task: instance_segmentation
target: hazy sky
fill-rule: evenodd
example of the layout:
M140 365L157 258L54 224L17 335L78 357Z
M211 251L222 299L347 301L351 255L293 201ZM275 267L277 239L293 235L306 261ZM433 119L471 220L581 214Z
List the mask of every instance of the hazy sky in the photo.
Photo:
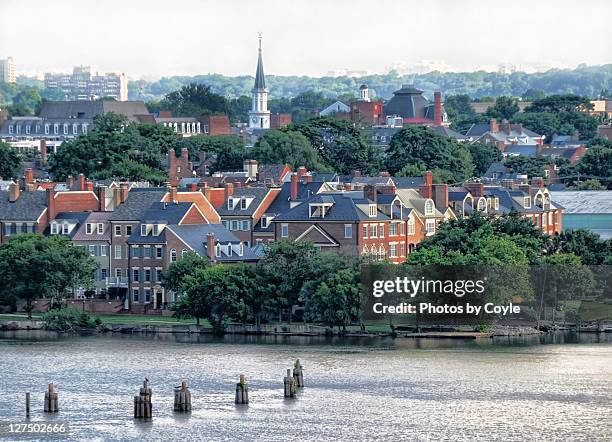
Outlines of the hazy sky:
M15 58L18 74L51 71L68 71L76 64L93 65L101 70L122 71L134 78L215 73L254 75L258 32L262 30L266 73L282 75L320 75L344 69L384 72L393 64L409 65L422 60L443 60L451 66L467 70L504 63L521 64L554 63L573 67L579 63L598 64L612 63L612 0L383 0L373 1L351 0L163 0L28 0L0 0L0 59L10 55Z

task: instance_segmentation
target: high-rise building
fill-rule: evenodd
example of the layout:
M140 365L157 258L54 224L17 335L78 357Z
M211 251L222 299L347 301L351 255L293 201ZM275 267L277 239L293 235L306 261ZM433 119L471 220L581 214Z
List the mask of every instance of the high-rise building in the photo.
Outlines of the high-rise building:
M0 83L16 83L16 75L14 59L12 57L8 57L5 59L0 59Z
M252 90L252 108L249 112L249 129L270 129L270 112L267 107L267 101L268 91L266 88L264 71L263 66L261 40L261 34L259 40L258 59L254 86Z
M103 73L92 71L91 66L75 66L72 74L62 74L46 73L44 78L45 88L60 91L66 100L89 100L106 97L111 97L118 101L128 101L127 79L124 73Z

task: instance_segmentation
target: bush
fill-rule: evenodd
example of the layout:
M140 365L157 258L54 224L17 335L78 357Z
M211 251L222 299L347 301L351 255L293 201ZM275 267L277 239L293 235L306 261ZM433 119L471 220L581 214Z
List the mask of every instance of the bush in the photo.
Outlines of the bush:
M49 330L64 332L71 331L81 327L88 328L93 328L102 323L99 318L94 319L89 315L87 313L81 312L73 308L63 308L65 309L51 310L43 315L42 319L44 323L44 327Z
M476 324L478 325L474 326L474 331L480 333L489 333L491 330L491 325L489 324Z

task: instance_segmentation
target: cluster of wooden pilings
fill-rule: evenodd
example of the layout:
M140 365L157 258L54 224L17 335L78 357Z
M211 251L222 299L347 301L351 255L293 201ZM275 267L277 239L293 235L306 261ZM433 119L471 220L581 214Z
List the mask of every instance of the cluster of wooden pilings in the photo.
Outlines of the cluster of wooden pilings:
M146 378L143 385L140 389L139 395L134 395L134 418L147 419L152 418L152 400L151 402L152 391L148 384L148 380Z
M139 390L139 394L134 396L134 418L139 419L148 419L152 418L152 391L149 385L149 381L145 378L143 385ZM291 369L287 369L284 379L284 396L287 398L296 398L300 388L304 388L303 368L298 358L294 365L292 374ZM191 392L190 392L186 381L182 381L180 386L174 388L174 412L190 413L192 409ZM55 385L50 383L44 397L44 412L55 413L59 411L58 402L58 394L55 389ZM245 375L241 374L235 390L235 404L249 404L249 391ZM26 393L26 417L30 417L30 392Z
M181 386L175 387L174 394L174 412L184 412L186 413L191 412L191 394L188 388L186 381L182 381Z
M55 413L59 411L58 402L58 395L56 391L53 383L48 384L48 385L48 390L44 396L44 412ZM26 397L27 402L26 409L27 407L26 413L30 412L29 411L29 393Z

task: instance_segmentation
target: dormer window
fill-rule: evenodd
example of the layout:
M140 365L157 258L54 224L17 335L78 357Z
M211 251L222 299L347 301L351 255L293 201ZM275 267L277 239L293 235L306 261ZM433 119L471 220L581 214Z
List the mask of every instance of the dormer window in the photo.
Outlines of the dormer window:
M482 198L481 197L478 201L477 206L477 210L481 211L485 211L486 209L486 200Z
M241 201L241 210L243 210L247 209L248 205L248 200L246 198L242 198Z
M531 208L531 198L527 196L528 197L524 197L524 207L527 208Z
M62 234L67 235L69 232L69 225L67 223L63 223L65 224L62 224Z
M147 236L147 225L145 224L141 224L141 236Z
M238 254L239 256L243 256L244 252L244 244L241 242L239 245L238 250Z
M93 233L93 224L89 223L87 223L86 226L86 234L90 235L91 234Z
M159 234L159 226L158 224L154 224L152 230L153 237L154 236L158 236Z
M215 248L215 256L217 257L221 257L221 253L222 249L221 250L221 245L222 244L218 243Z
M228 245L228 251L227 255L231 257L232 255L233 250L232 249L232 245L230 242Z
M228 201L228 210L234 210L235 204L235 199L233 198L229 198Z
M496 197L494 199L494 206L495 210L498 210L499 208L499 199L500 198Z
M425 215L433 215L434 213L434 202L431 200L427 200L425 204Z
M269 218L264 216L264 217L261 218L261 227L263 228L267 228L269 225Z
M375 204L370 204L369 207L369 216L371 217L375 217L377 214L377 208Z
M58 232L58 224L56 223L52 223L51 226L51 234L57 234Z
M104 224L102 223L98 223L97 226L97 234L101 235L102 234L104 233Z

